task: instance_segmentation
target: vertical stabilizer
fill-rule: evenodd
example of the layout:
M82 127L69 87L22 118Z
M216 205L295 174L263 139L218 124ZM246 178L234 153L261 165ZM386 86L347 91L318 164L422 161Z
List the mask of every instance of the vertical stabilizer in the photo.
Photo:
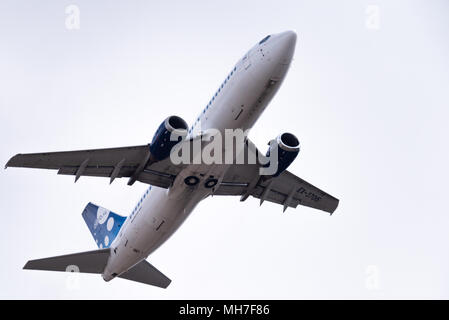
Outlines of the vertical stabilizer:
M119 232L122 226L126 219L126 217L121 216L109 210L91 203L88 203L83 211L82 215L91 233L99 248L108 248Z

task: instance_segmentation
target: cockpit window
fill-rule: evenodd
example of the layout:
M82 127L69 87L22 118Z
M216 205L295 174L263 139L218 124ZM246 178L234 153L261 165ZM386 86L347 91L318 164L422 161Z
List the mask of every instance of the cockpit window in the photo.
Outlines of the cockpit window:
M260 41L259 44L259 45L267 41L270 37L270 35L267 36Z

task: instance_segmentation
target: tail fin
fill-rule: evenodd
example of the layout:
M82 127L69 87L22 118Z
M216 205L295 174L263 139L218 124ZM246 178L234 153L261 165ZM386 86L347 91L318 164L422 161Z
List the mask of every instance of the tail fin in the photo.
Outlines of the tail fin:
M120 229L126 219L126 217L121 216L109 210L91 203L89 202L83 211L82 215L91 233L99 248L108 248L119 232Z
M61 271L89 273L102 274L107 264L110 253L110 249L100 249L102 250L97 250L60 256L53 257L28 261L22 269L36 270Z

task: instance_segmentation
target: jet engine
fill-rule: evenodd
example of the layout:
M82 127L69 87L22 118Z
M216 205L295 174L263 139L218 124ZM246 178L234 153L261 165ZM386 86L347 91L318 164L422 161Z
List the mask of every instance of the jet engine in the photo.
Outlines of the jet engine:
M275 161L274 166L275 173L272 176L276 177L280 174L287 169L297 156L300 150L300 146L299 141L296 136L290 133L283 133L269 143L269 148L265 156L270 160L264 167L269 167L273 166L271 161ZM273 155L274 159L271 159L270 155Z
M164 159L168 157L172 149L178 142L182 140L187 136L187 132L188 126L186 122L181 118L177 116L170 116L164 120L158 128L156 132L150 145L150 151L151 155L155 160L159 161Z

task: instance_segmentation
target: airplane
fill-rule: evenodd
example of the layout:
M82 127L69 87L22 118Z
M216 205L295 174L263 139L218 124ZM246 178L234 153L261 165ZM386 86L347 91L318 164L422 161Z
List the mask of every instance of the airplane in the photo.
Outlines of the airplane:
M76 270L82 273L101 274L105 281L121 278L167 289L171 280L145 260L178 229L200 201L210 196L240 196L240 201L244 201L250 196L260 199L260 205L265 201L281 204L284 211L289 207L295 208L301 205L332 213L336 210L339 200L286 170L299 153L300 145L296 136L290 133L283 133L272 140L264 161L248 162L249 150L253 150L264 159L263 155L246 136L240 152L246 153L243 163L174 163L171 155L177 146L195 143L210 128L222 133L228 129L250 130L278 90L286 76L294 55L297 37L293 30L266 36L255 44L234 66L190 129L184 120L177 116L169 116L160 124L150 144L137 146L75 151L19 154L11 158L5 167L20 167L58 170L58 174L75 176L75 183L82 176L109 178L110 184L117 178L128 177L128 185L132 185L137 181L150 185L128 218L93 203L87 203L82 215L97 245L97 250L28 261L23 268L33 270L62 271ZM270 174L259 173L271 162L276 163L276 170ZM200 140L200 149L206 147L207 143ZM176 131L179 135L177 139L170 138Z

